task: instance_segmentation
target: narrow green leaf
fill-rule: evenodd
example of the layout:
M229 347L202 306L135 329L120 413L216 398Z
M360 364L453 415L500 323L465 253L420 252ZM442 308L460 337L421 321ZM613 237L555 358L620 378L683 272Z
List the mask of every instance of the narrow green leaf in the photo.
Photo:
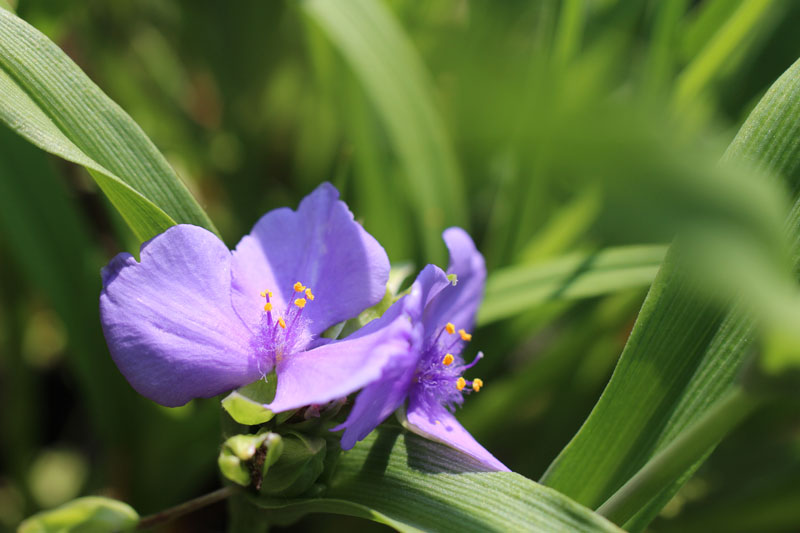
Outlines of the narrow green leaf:
M680 23L687 7L688 0L664 0L657 5L652 39L649 46L648 56L643 77L644 92L651 96L659 95L667 87L677 63L677 53L676 46L682 27Z
M8 11L0 10L0 119L24 138L43 149L65 159L85 166L140 239L144 240L176 223L191 223L215 231L212 223L160 153L135 122L97 87L64 52L37 30Z
M25 520L18 528L18 533L100 533L132 531L139 522L139 517L135 510L125 503L107 498L99 497L85 497L74 500L54 509L37 514Z
M650 284L655 277L666 252L666 246L627 246L607 249L598 252L573 254L537 265L512 267L494 271L487 281L486 295L478 316L478 321L481 325L513 316L527 309L551 300L586 298Z
M732 56L746 49L746 45L750 43L759 30L763 32L769 29L771 20L775 20L781 3L773 0L748 0L743 2L679 76L674 100L677 107L683 108L693 101L719 73L723 68L730 65Z
M559 64L568 64L579 50L586 17L587 6L585 0L567 0L562 3L556 31L553 54L555 61Z
M624 522L647 504L650 497L675 481L702 456L763 403L740 388L733 389L717 402L667 446L661 450L634 476L596 511L614 522Z
M357 75L385 125L403 169L408 188L413 194L412 206L416 209L427 251L432 258L441 254L440 231L450 225L466 225L465 202L460 173L448 134L434 103L431 81L420 58L400 26L382 2L367 0L354 0L346 2L330 2L323 0L308 0L302 4L310 18L320 26L339 49Z
M514 473L488 472L472 459L449 448L392 427L385 427L373 433L351 450L343 453L327 489L320 498L293 501L260 499L256 503L267 510L281 524L307 513L324 512L357 516L384 523L400 531L556 531L620 531L613 524L556 492Z
M668 253L661 270L655 280L609 384L583 427L544 474L543 482L590 507L600 506L656 453L670 443L733 385L754 339L752 322L734 314L724 320L720 312L688 288L685 275L677 268L674 253ZM797 134L800 122L800 66L800 60L778 79L753 112L724 157L757 161L761 167L784 175L796 190L800 153ZM653 497L652 502L624 526L634 531L645 527L711 450L709 449L686 474ZM800 204L798 200L787 221L796 264L800 247Z

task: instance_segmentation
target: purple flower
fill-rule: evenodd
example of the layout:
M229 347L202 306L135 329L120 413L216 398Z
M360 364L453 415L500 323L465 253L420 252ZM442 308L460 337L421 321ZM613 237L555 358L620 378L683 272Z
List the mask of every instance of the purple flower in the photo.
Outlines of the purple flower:
M461 426L453 415L455 408L463 403L465 395L479 391L484 383L479 379L467 380L466 373L483 355L479 353L472 362L466 363L460 354L472 337L466 330L473 325L477 309L482 297L486 274L485 263L469 236L460 228L450 228L444 232L444 239L450 251L450 265L447 273L430 264L419 274L408 294L399 300L380 318L368 324L370 328L394 327L399 317L405 316L413 326L405 351L387 361L379 378L360 393L347 420L336 429L345 429L342 439L342 449L350 449L406 401L406 424L412 431L455 448L473 457L492 469L508 471L506 467L486 450ZM456 274L457 282L454 286L447 274Z
M142 245L140 263L127 253L118 254L103 271L103 290L100 297L101 320L111 355L124 376L139 393L165 406L177 406L197 397L210 397L257 380L275 368L279 379L273 407L279 410L328 402L357 390L378 377L384 364L403 344L404 336L410 335L410 324L399 321L382 328L363 329L346 339L331 342L317 337L330 326L352 317L383 299L390 269L385 250L358 224L331 184L322 184L301 202L296 212L288 208L275 209L263 216L232 252L212 233L191 225L177 225Z

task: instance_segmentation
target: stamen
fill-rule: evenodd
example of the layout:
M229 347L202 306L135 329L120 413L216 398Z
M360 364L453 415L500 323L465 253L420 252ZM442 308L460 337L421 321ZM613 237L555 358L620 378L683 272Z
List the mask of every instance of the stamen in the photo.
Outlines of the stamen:
M443 365L448 366L452 364L454 360L454 356L449 353L444 356L442 363Z
M456 382L456 387L460 392L464 389L466 385L466 381L463 377L459 377Z
M473 367L479 360L483 358L484 355L483 352L479 352L470 364L464 366L463 369L465 370Z
M293 288L295 292L301 292L306 289L301 282L300 283L299 281L294 284Z
M273 295L271 291L269 291L265 290L260 293L260 295L262 298L267 297L271 298Z
M264 305L264 309L267 313L268 312L272 311L273 307L272 303L268 302Z
M278 320L278 325L283 329L287 328L286 327L286 324L284 319L281 317L279 317Z
M463 341L471 341L472 337L472 335L468 333L463 329L459 329L458 331L460 336Z
M484 384L482 380L479 378L475 378L472 382L472 388L475 392L479 392L481 388L482 388Z
M451 334L455 333L455 326L451 323L448 322L445 327L445 329L447 333L453 335Z
M304 298L299 298L294 301L295 306L299 307L297 308L303 309L305 306L307 302L306 301Z
M312 289L306 288L305 293L306 297L309 301L313 301L314 300L314 296L311 290Z

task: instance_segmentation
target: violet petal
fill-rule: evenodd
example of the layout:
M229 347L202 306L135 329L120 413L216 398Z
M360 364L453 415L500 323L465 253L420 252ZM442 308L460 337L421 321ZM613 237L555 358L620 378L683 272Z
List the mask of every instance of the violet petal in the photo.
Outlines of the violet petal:
M129 254L118 254L103 271L104 288L100 297L101 322L112 357L124 376L139 393L163 405L179 406L196 397L210 397L257 379L260 375L250 354L250 331L240 320L231 303L230 252L216 236L204 229L189 225L177 225L142 246L140 263Z
M272 290L274 307L279 314L292 299L303 296L292 293L292 286L298 281L311 289L315 298L304 308L303 315L311 320L310 329L312 334L318 334L337 323L355 316L363 310L379 302L384 296L389 273L388 257L379 243L358 224L345 204L338 200L339 194L331 184L323 183L301 201L297 211L286 208L276 209L264 215L256 224L249 235L243 237L233 252L232 264L235 308L246 323L256 325L262 312L264 301L260 294L264 290Z
M425 312L426 335L431 335L448 322L455 324L457 328L463 328L469 330L473 327L476 313L482 299L486 277L485 261L468 234L461 228L453 227L444 231L443 236L450 253L450 264L446 274L457 274L457 286L442 291L429 305Z
M472 436L456 419L448 410L440 406L434 408L424 409L412 396L409 400L409 404L406 414L407 423L410 430L424 437L434 440L458 450L474 458L492 470L503 471L511 471L477 442Z
M396 357L407 357L412 340L412 325L406 316L395 315L394 319L383 327L372 323L345 339L326 344L305 352L290 354L277 363L277 389L275 399L265 406L276 413L311 404L321 404L343 397L378 379L388 361Z

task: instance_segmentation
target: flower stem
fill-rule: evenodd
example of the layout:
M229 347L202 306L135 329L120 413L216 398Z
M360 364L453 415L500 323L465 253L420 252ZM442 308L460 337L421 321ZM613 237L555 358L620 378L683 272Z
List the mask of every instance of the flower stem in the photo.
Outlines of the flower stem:
M740 386L736 386L716 402L698 419L655 455L631 478L597 509L597 512L617 524L622 524L628 520L662 490L684 473L705 453L714 447L722 438L762 404L763 400L747 392Z
M139 522L137 529L147 529L167 522L184 515L195 511L212 504L223 500L234 494L237 489L232 486L228 486L210 493L188 501L155 514L144 517Z

